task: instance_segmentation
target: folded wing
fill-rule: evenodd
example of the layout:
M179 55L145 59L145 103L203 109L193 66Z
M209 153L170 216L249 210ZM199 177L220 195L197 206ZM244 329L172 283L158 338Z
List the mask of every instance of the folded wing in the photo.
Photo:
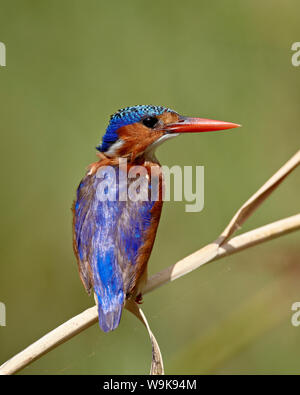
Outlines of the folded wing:
M74 249L77 257L81 280L89 293L93 287L97 296L98 302L99 323L103 331L107 332L116 328L119 324L125 299L128 292L133 289L138 278L138 273L141 269L139 256L146 239L151 222L151 211L154 203L150 201L119 201L120 190L124 187L119 185L118 178L119 169L114 167L114 175L108 167L102 167L95 174L86 176L79 185L76 200L73 207L74 219L73 233L74 237Z

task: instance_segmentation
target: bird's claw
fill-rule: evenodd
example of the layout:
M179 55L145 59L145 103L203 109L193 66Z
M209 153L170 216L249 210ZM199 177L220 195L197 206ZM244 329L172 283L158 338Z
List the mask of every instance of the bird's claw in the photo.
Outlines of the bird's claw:
M137 304L142 304L143 302L143 297L141 293L139 293L136 298L135 301Z

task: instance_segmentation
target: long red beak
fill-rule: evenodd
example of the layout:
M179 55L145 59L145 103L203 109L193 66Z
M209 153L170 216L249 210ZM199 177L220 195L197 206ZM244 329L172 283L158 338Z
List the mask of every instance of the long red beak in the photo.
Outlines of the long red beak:
M182 119L175 123L169 124L163 128L170 133L189 133L206 132L223 130L240 127L241 125L229 122L226 122L208 119L198 118L186 117L182 117Z

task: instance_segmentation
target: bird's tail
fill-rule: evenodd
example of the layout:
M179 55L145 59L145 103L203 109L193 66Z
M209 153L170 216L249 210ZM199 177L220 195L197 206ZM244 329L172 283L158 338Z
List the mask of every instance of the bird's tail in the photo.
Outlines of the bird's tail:
M109 304L106 303L104 304L100 297L96 293L97 298L98 310L98 316L100 328L105 332L108 332L116 329L120 323L123 307L123 298L116 298L113 300L111 300Z
M116 310L104 312L100 305L98 303L98 311L99 323L100 327L104 332L108 332L113 330L117 328L120 322L123 306L117 306Z

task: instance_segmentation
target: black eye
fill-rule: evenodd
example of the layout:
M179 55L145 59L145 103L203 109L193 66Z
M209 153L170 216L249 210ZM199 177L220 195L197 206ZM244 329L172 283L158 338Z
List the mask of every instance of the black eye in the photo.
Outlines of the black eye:
M158 123L158 119L156 117L152 117L150 116L145 118L144 118L142 122L146 127L150 128L154 128L157 123Z

